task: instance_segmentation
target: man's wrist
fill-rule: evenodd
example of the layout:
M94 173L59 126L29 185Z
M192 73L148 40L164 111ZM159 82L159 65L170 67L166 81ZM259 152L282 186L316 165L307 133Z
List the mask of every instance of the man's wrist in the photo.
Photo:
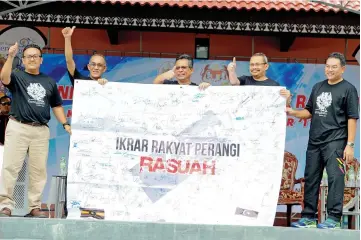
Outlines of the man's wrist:
M68 125L69 127L70 125L70 124L66 122L62 124L64 129L66 128L64 127Z
M349 146L353 148L354 148L354 142L352 141L348 141L347 144L347 146Z

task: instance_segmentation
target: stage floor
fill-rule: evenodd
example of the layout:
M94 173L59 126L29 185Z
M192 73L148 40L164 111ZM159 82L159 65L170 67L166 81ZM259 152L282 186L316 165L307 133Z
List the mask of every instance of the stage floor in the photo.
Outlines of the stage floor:
M125 222L93 220L44 219L14 218L0 218L0 240L36 240L40 239L49 240L70 240L74 239L79 240L103 240L107 239L130 240L227 240L311 240L360 240L360 231L352 230L332 230L310 229L297 229L282 227L254 227L240 226L218 225L197 225L181 224L163 223Z

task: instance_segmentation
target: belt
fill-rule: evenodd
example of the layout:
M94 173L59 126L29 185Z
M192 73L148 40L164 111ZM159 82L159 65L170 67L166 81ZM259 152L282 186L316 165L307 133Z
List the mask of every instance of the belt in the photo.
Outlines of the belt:
M33 126L48 126L45 124L34 122L30 122L20 121L15 118L16 117L10 116L9 115L9 119L11 119L17 122L28 125Z

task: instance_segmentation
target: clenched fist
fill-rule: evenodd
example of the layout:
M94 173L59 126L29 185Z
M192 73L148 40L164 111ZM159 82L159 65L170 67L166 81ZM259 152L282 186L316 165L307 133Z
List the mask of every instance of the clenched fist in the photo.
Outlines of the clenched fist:
M9 48L9 56L14 57L15 57L18 52L18 45L17 41L14 45Z
M76 26L71 27L73 28L67 27L62 30L62 35L63 33L64 38L70 38L72 35L74 31L75 27Z
M236 58L234 57L232 62L228 64L227 68L228 72L235 72L236 70Z
M176 69L175 65L172 69L164 73L163 74L164 77L168 80L174 78L175 74L175 67Z

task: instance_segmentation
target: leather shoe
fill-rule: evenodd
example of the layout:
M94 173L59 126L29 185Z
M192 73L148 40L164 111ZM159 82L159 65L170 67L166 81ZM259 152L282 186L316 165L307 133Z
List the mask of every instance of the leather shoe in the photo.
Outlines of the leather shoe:
M10 217L11 215L11 210L8 208L3 208L0 212L0 217Z
M32 209L30 213L29 214L30 217L39 218L46 218L49 216L45 215L47 214L39 210L41 209L37 208L35 208L37 209Z

